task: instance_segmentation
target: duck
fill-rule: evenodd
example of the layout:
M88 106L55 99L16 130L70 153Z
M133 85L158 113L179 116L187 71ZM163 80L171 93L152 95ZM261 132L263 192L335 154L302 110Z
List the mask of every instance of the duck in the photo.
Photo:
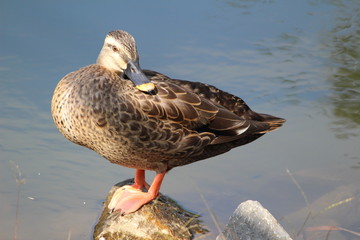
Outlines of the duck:
M250 143L265 134L281 127L286 119L253 111L241 98L205 83L174 79L155 71L141 69L135 38L124 30L114 30L107 34L95 64L88 65L66 75L59 82L54 91L51 103L51 111L54 123L63 136L74 143L93 150L112 163L126 167L135 169L134 185L126 185L116 191L108 206L109 212L118 212L124 215L134 212L158 196L165 174L173 168L189 164L225 153L234 148ZM156 171L155 177L150 185L145 180L146 170Z

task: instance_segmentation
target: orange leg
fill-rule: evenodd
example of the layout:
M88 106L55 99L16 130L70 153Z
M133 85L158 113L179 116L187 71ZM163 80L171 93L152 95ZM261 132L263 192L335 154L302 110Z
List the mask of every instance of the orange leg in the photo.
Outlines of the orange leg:
M154 199L158 196L162 181L167 171L161 173L157 173L150 187L147 192L143 192L138 188L143 186L147 186L141 184L146 184L145 179L144 170L136 170L135 183L133 186L126 185L116 190L108 206L110 212L119 211L123 215L128 214L134 212L140 208L140 207Z
M145 178L145 170L141 169L136 169L135 177L134 182L135 183L131 186L137 189L142 191L143 187L145 187L147 191L149 189L149 185L146 183Z

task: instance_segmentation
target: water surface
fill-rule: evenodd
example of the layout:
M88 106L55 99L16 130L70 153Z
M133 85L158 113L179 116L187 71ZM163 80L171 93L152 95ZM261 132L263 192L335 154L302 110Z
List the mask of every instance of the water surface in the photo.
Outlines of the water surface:
M360 3L355 0L331 0L288 1L282 0L214 1L163 1L109 2L67 1L56 2L38 1L25 2L7 1L1 3L0 14L1 47L0 52L0 229L1 239L13 239L15 228L19 239L89 239L94 225L102 209L101 204L112 185L133 176L133 170L111 164L93 152L67 141L56 129L50 114L50 102L55 85L64 75L81 67L95 62L105 35L113 29L126 29L136 38L143 68L156 70L174 78L205 82L242 97L255 111L268 113L286 118L288 122L280 130L266 135L253 143L233 150L223 155L173 170L166 177L161 191L172 197L188 209L202 214L204 222L213 232L208 238L212 240L217 233L200 194L204 196L221 224L225 224L229 216L240 202L251 199L261 202L281 223L294 238L305 239L310 232L303 231L298 235L309 211L306 201L286 170L294 177L304 192L312 214L304 227L334 225L360 232L359 186L360 152L360 63ZM350 233L333 231L327 239L355 239ZM16 200L19 186L20 190L18 216L16 225ZM148 182L154 176L150 172ZM337 202L336 207L327 208Z

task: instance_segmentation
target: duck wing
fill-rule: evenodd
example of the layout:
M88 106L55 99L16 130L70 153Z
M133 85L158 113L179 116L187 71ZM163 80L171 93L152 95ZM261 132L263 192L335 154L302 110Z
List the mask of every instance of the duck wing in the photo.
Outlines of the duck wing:
M156 86L158 91L157 95L151 95L140 92L136 95L142 110L148 114L148 116L164 121L177 123L188 129L199 133L203 133L207 132L216 135L209 144L219 144L233 141L251 134L262 134L271 130L271 125L265 121L263 116L254 112L247 106L243 100L230 94L224 92L212 86L196 82L171 79L157 72L145 70L144 72Z
M184 80L170 79L173 83L181 85L189 90L197 93L201 96L205 98L210 99L216 104L227 109L232 112L239 116L240 118L254 121L265 122L269 125L269 129L263 133L272 131L282 126L286 120L282 118L273 116L268 114L254 112L250 108L241 98L221 90L211 85L200 83L202 82L193 82Z

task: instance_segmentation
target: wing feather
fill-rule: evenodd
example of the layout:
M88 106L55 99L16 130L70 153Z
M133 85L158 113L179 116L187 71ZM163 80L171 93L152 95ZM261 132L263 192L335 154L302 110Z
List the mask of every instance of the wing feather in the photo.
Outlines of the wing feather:
M174 80L156 72L144 71L147 75L156 86L158 91L158 95L153 95L141 93L143 97L139 98L140 105L145 112L151 116L171 122L177 123L190 130L200 133L207 132L215 135L216 137L211 144L216 144L233 141L234 140L250 134L260 134L267 131L270 127L266 122L258 122L256 118L261 119L260 115L256 115L241 99L217 89L209 85L179 80ZM226 106L231 104L225 102L228 101L235 102L241 106L227 108ZM216 96L220 94L226 96Z

